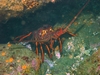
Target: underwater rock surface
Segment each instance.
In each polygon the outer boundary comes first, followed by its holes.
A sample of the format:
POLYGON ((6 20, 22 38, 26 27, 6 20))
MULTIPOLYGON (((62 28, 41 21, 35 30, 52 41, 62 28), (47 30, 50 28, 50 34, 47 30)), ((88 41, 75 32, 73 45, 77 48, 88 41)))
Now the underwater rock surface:
POLYGON ((15 17, 20 17, 26 13, 33 12, 34 14, 34 11, 47 4, 51 2, 52 3, 54 3, 60 0, 0 0, 0 22, 4 21, 4 23, 10 19, 8 18, 15 17))
POLYGON ((15 44, 17 45, 13 44, 7 43, 9 44, 3 44, 1 45, 0 43, 0 75, 23 75, 21 74, 28 75, 26 74, 30 75, 33 74, 34 75, 38 75, 38 72, 37 72, 40 68, 41 63, 41 59, 33 52, 21 45, 15 44), (34 64, 36 65, 33 65, 34 64))

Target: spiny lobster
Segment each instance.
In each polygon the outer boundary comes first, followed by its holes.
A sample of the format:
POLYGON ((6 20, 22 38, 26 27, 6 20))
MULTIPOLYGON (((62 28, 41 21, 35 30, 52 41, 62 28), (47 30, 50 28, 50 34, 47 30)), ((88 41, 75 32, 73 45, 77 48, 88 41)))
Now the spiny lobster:
POLYGON ((40 45, 41 54, 42 62, 44 61, 44 53, 42 45, 46 45, 45 46, 48 52, 50 59, 52 56, 50 49, 51 51, 52 49, 52 53, 54 51, 53 44, 54 46, 54 41, 57 40, 58 40, 60 45, 59 46, 60 54, 62 51, 62 42, 60 38, 60 36, 66 33, 70 34, 70 35, 74 36, 76 35, 68 31, 68 29, 76 19, 78 16, 86 6, 89 2, 91 0, 88 0, 85 4, 76 15, 68 25, 64 28, 60 28, 56 30, 55 30, 50 26, 46 25, 42 27, 35 31, 29 33, 25 35, 19 36, 14 39, 15 41, 18 40, 18 42, 25 42, 24 40, 28 38, 29 37, 31 37, 31 39, 26 42, 29 42, 35 43, 36 47, 36 53, 38 56, 39 52, 38 45, 40 45))

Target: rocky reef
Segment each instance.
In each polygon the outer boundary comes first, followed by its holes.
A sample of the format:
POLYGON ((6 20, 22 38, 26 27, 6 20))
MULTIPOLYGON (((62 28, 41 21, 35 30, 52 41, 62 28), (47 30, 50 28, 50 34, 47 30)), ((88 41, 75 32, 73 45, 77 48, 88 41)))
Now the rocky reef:
POLYGON ((6 22, 9 18, 14 17, 19 17, 26 13, 30 12, 34 13, 34 11, 38 9, 43 6, 44 6, 49 3, 52 2, 50 3, 54 3, 60 0, 0 0, 0 22, 5 21, 6 22))

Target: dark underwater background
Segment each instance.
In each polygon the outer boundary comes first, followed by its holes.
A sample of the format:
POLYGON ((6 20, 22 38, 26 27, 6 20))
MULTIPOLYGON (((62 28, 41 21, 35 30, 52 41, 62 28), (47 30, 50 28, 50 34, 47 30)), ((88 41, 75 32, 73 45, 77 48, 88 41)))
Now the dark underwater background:
MULTIPOLYGON (((12 40, 11 37, 15 37, 23 34, 27 34, 28 32, 36 30, 46 24, 53 26, 58 23, 58 24, 63 25, 61 24, 66 23, 66 25, 69 23, 76 14, 79 11, 86 1, 86 0, 83 1, 79 0, 61 0, 63 1, 59 1, 55 3, 49 3, 44 6, 43 6, 35 11, 34 13, 31 12, 23 14, 22 16, 14 17, 11 18, 6 21, 7 20, 5 20, 1 22, 0 23, 0 43, 7 43, 7 42, 12 40)), ((95 19, 97 15, 98 17, 99 13, 99 7, 100 7, 99 5, 100 1, 98 0, 94 1, 96 0, 91 0, 90 2, 83 11, 81 15, 83 14, 86 15, 90 14, 94 15, 91 17, 95 19)), ((87 16, 85 19, 86 19, 89 17, 87 16)), ((75 27, 77 28, 80 26, 75 27)), ((95 26, 95 27, 99 28, 96 26, 95 26)))

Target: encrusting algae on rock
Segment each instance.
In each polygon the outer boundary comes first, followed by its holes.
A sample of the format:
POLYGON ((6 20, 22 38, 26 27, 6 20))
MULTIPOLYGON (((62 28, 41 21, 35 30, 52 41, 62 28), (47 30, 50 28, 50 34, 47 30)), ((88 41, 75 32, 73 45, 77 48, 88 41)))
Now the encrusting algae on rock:
POLYGON ((91 56, 87 58, 77 67, 77 71, 74 71, 72 72, 78 75, 82 74, 83 75, 99 75, 100 73, 100 48, 98 48, 98 50, 91 55, 91 56))
POLYGON ((34 70, 38 71, 40 67, 42 61, 41 60, 39 57, 35 57, 37 58, 32 59, 32 63, 31 63, 34 70))
POLYGON ((1 49, 0 58, 0 64, 1 68, 0 66, 1 70, 0 68, 0 74, 3 75, 7 74, 10 75, 16 75, 21 74, 19 75, 25 74, 23 75, 29 74, 27 75, 31 74, 35 74, 38 73, 41 65, 41 59, 38 57, 37 56, 35 53, 30 50, 26 48, 21 45, 17 44, 16 45, 12 44, 9 43, 9 48, 8 46, 8 43, 6 44, 5 44, 1 47, 0 51, 1 49), (5 70, 5 74, 4 72, 5 70))
POLYGON ((15 60, 11 57, 4 62, 8 63, 11 63, 15 60))

